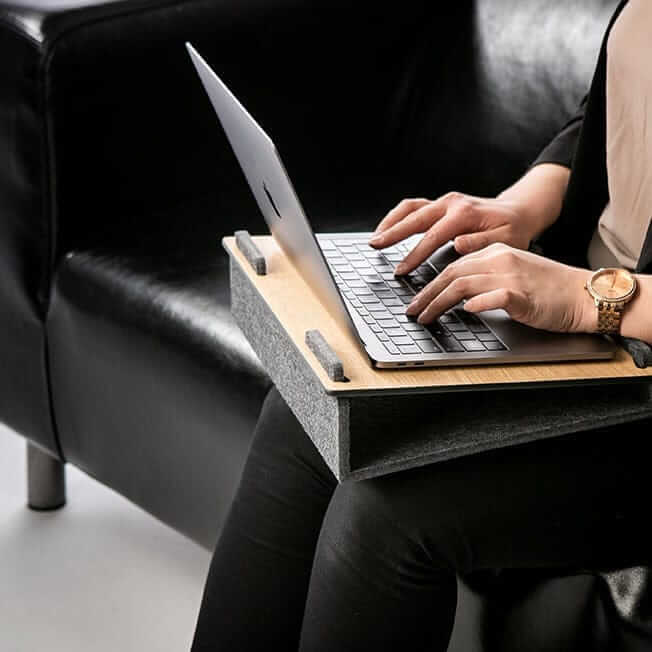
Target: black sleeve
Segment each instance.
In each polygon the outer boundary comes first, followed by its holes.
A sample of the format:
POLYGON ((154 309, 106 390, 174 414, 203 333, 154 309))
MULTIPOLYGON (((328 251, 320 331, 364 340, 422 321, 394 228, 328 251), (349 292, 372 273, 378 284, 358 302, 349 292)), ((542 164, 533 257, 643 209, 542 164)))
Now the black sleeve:
POLYGON ((577 112, 571 119, 554 138, 542 151, 531 165, 531 167, 545 163, 554 163, 571 168, 572 163, 583 122, 588 98, 588 93, 582 101, 577 112))

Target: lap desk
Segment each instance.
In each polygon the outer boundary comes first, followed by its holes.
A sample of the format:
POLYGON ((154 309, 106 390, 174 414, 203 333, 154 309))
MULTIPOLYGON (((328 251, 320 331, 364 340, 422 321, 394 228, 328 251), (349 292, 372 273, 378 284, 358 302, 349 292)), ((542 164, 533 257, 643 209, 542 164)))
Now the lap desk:
POLYGON ((348 333, 339 327, 270 236, 253 237, 258 262, 243 253, 232 236, 222 240, 230 259, 232 314, 261 361, 265 369, 339 481, 361 479, 496 448, 652 417, 652 367, 637 369, 628 353, 620 349, 613 360, 606 361, 388 370, 375 370, 348 333), (317 330, 324 336, 306 343, 306 332, 317 330), (338 368, 346 380, 336 380, 338 368))

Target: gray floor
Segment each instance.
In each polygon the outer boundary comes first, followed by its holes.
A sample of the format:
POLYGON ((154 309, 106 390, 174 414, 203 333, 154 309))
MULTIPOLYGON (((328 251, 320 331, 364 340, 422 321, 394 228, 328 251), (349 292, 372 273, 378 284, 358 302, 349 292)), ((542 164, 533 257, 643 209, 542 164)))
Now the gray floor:
POLYGON ((7 652, 136 652, 188 652, 209 559, 208 553, 75 469, 68 469, 68 506, 54 513, 35 513, 25 508, 25 448, 23 440, 0 425, 0 652, 7 652))

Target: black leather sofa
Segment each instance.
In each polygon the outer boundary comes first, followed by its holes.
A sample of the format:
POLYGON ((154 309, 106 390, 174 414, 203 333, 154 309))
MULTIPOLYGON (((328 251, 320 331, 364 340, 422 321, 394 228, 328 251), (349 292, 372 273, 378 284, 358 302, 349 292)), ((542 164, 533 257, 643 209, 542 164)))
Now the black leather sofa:
MULTIPOLYGON (((462 0, 450 4, 411 0, 390 7, 382 3, 309 0, 17 0, 0 6, 0 418, 30 441, 30 503, 37 508, 57 507, 64 501, 60 460, 72 463, 203 545, 213 546, 235 489, 256 419, 270 381, 229 314, 227 264, 219 239, 239 227, 263 233, 263 223, 182 45, 190 39, 274 136, 317 230, 368 229, 403 196, 435 196, 452 188, 480 194, 496 193, 520 174, 573 111, 588 86, 600 39, 617 0, 462 0)), ((602 579, 589 575, 552 578, 525 573, 466 578, 455 649, 609 649, 616 641, 630 649, 647 649, 643 635, 619 620, 602 579)))

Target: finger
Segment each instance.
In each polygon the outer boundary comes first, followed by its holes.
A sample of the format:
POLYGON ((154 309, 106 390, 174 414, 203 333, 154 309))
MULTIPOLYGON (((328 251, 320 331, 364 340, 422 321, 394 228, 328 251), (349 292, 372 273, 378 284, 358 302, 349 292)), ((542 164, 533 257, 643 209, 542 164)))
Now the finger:
POLYGON ((456 250, 460 255, 464 255, 478 251, 485 248, 490 245, 496 243, 505 242, 509 231, 508 227, 502 226, 498 228, 485 231, 481 231, 459 235, 454 240, 454 245, 456 250))
POLYGON ((405 217, 396 224, 371 239, 369 243, 374 247, 381 248, 388 247, 401 241, 413 234, 426 231, 434 222, 442 217, 446 212, 446 208, 443 201, 438 200, 434 202, 430 202, 405 217))
POLYGON ((449 285, 431 301, 418 317, 418 322, 423 324, 431 322, 448 310, 464 300, 505 286, 506 279, 502 275, 488 274, 477 274, 458 278, 449 285))
POLYGON ((465 205, 461 207, 453 207, 431 227, 420 241, 396 268, 396 274, 401 275, 408 274, 444 244, 458 235, 472 231, 477 227, 478 215, 465 205))
POLYGON ((466 257, 448 265, 436 278, 423 288, 413 299, 406 309, 406 314, 410 316, 416 315, 423 311, 430 302, 434 299, 447 287, 458 278, 480 274, 494 273, 495 271, 490 264, 488 264, 484 257, 480 258, 466 258, 466 257))
POLYGON ((464 308, 467 312, 475 313, 490 310, 501 309, 505 310, 514 318, 525 313, 527 306, 527 299, 522 293, 506 288, 498 288, 485 293, 479 294, 472 298, 466 301, 464 308))
POLYGON ((377 226, 373 234, 378 234, 381 232, 386 230, 414 211, 429 203, 429 200, 423 199, 404 199, 395 207, 387 213, 377 226))

